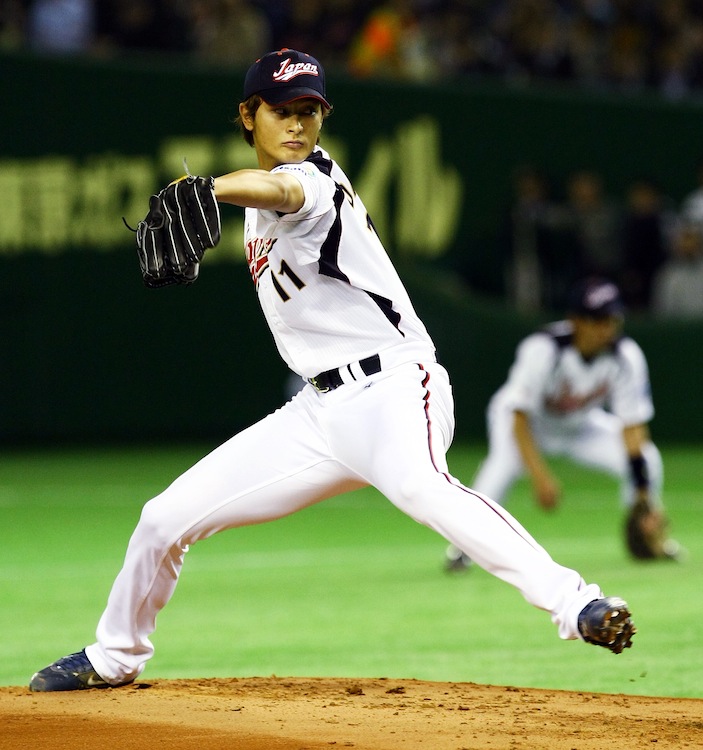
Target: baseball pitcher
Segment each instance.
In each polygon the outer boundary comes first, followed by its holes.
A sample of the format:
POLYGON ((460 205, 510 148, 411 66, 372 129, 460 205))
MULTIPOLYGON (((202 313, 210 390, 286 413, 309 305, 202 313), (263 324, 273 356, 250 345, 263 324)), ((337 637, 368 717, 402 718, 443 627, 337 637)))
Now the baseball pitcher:
MULTIPOLYGON (((317 143, 330 110, 322 65, 310 55, 286 49, 264 55, 248 69, 238 119, 245 139, 255 149, 259 169, 243 169, 216 178, 187 176, 154 195, 136 236, 143 279, 150 286, 195 283, 203 254, 220 240, 219 202, 245 207, 245 251, 253 285, 281 358, 308 383, 288 403, 215 449, 145 505, 97 628, 95 642, 35 673, 29 686, 36 692, 127 685, 141 673, 154 651, 150 638, 159 613, 173 595, 188 547, 220 531, 270 521, 352 489, 372 484, 402 511, 446 537, 489 571, 518 589, 529 603, 549 613, 561 639, 582 639, 619 653, 629 646, 635 630, 627 604, 618 597, 605 597, 599 587, 557 563, 512 516, 486 496, 462 485, 449 471, 445 457, 454 429, 452 393, 447 373, 437 361, 433 345, 379 239, 364 204, 339 166, 317 143)), ((371 104, 360 102, 359 117, 371 104)))

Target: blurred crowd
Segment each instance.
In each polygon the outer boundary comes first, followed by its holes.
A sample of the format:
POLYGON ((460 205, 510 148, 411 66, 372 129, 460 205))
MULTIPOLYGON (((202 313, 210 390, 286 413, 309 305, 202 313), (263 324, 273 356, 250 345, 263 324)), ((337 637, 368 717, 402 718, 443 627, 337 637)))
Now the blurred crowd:
POLYGON ((522 84, 544 80, 566 82, 584 87, 622 91, 655 90, 672 99, 703 89, 703 0, 389 0, 382 2, 367 0, 0 0, 0 48, 24 48, 53 53, 121 54, 127 52, 185 53, 207 63, 243 67, 264 51, 285 46, 305 49, 324 61, 327 68, 357 76, 381 76, 423 81, 472 76, 490 76, 522 84))
POLYGON ((548 178, 536 167, 529 165, 518 168, 513 177, 513 198, 509 219, 506 223, 508 243, 507 285, 510 298, 516 308, 527 312, 564 309, 569 288, 576 278, 590 274, 603 275, 619 283, 629 310, 664 318, 703 319, 703 165, 702 161, 697 171, 699 182, 678 205, 664 194, 655 180, 644 176, 633 179, 628 186, 623 200, 617 200, 608 194, 601 176, 595 171, 581 170, 569 174, 558 198, 548 178))

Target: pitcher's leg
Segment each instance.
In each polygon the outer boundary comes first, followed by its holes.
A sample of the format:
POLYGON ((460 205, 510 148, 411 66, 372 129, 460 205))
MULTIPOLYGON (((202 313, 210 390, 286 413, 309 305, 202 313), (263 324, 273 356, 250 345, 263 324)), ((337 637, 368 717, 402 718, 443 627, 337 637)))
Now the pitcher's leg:
POLYGON ((530 604, 550 612, 562 638, 578 638, 577 617, 585 604, 603 595, 598 585, 588 585, 577 572, 559 565, 506 510, 483 495, 465 487, 449 474, 445 456, 448 431, 445 424, 452 411, 450 390, 443 368, 431 365, 424 371, 405 368, 403 373, 379 380, 355 398, 354 416, 340 424, 335 452, 407 514, 436 531, 462 550, 489 572, 516 587, 530 604), (368 430, 368 415, 375 415, 373 432, 368 430))
POLYGON ((200 461, 158 496, 146 504, 129 544, 123 567, 116 579, 97 629, 97 642, 86 649, 88 657, 98 673, 110 683, 119 684, 136 678, 154 652, 149 638, 155 627, 156 616, 173 594, 188 546, 224 529, 274 520, 330 496, 362 484, 327 455, 325 443, 310 425, 309 416, 294 409, 284 408, 234 437, 200 461), (290 441, 291 434, 299 436, 300 440, 290 441))

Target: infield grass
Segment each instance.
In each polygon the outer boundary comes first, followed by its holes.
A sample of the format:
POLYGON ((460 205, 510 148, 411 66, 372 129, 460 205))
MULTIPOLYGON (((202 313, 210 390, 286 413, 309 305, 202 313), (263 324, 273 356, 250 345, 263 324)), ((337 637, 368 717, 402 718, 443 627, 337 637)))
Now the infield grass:
MULTIPOLYGON (((157 652, 141 679, 228 676, 311 676, 411 678, 642 695, 703 697, 703 621, 701 602, 703 547, 703 453, 700 446, 662 447, 666 472, 666 502, 674 536, 689 550, 684 563, 635 563, 627 557, 621 539, 622 516, 614 480, 561 462, 553 464, 565 487, 565 500, 559 511, 547 515, 533 506, 526 483, 517 485, 507 507, 562 564, 578 569, 585 578, 630 601, 638 629, 634 647, 620 656, 576 641, 561 642, 547 614, 530 607, 515 590, 476 567, 466 574, 448 575, 442 569, 445 540, 401 514, 373 489, 341 496, 277 522, 225 532, 196 545, 188 554, 176 595, 159 617, 154 640, 157 652)), ((205 453, 206 446, 7 451, 0 461, 0 515, 4 532, 0 568, 0 625, 4 647, 0 668, 0 685, 26 685, 34 670, 93 641, 95 628, 142 505, 205 453)), ((452 447, 449 466, 468 485, 483 452, 483 446, 452 447)))

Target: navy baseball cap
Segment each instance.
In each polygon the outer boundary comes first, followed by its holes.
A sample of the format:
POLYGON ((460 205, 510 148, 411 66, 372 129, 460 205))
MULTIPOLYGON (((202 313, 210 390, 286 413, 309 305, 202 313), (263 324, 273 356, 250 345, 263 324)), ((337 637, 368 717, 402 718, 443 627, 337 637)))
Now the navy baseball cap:
POLYGON ((569 306, 569 312, 574 315, 582 317, 601 318, 624 315, 625 308, 617 285, 607 279, 597 278, 588 278, 576 284, 571 292, 569 306))
POLYGON ((256 61, 249 69, 245 78, 242 102, 254 94, 260 95, 265 102, 271 105, 285 104, 298 99, 313 98, 321 102, 327 109, 332 109, 326 98, 324 68, 313 56, 286 48, 266 54, 256 61))

